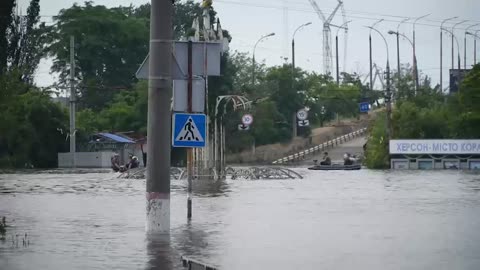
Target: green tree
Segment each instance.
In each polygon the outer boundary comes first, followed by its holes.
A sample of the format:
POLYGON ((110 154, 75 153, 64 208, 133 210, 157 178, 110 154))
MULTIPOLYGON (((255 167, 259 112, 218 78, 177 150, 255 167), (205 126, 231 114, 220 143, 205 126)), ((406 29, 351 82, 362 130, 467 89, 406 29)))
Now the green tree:
POLYGON ((102 109, 113 97, 118 91, 131 88, 135 81, 134 74, 141 62, 148 53, 148 47, 149 29, 146 23, 147 19, 135 17, 124 9, 116 8, 109 9, 104 6, 94 6, 92 2, 85 2, 85 6, 74 5, 70 8, 61 10, 58 16, 54 18, 55 24, 51 26, 48 47, 49 54, 53 59, 52 71, 60 74, 60 86, 66 86, 69 74, 69 44, 71 35, 75 37, 76 49, 75 59, 76 63, 76 75, 80 82, 79 89, 81 107, 87 107, 97 111, 102 109))
POLYGON ((30 164, 38 168, 53 167, 57 165, 57 152, 65 151, 66 141, 66 130, 67 114, 60 106, 52 101, 49 93, 40 91, 32 86, 18 80, 21 72, 17 71, 12 71, 7 74, 0 76, 0 82, 2 97, 0 100, 0 110, 3 112, 0 115, 0 166, 9 167, 22 167, 26 164, 30 164))
POLYGON ((29 83, 33 83, 33 77, 36 69, 43 54, 43 46, 45 39, 45 23, 39 24, 39 10, 40 12, 39 0, 31 0, 27 12, 27 16, 21 16, 13 12, 16 2, 10 0, 5 3, 5 9, 2 7, 0 23, 0 32, 2 36, 0 43, 0 74, 15 70, 20 70, 19 79, 29 83))

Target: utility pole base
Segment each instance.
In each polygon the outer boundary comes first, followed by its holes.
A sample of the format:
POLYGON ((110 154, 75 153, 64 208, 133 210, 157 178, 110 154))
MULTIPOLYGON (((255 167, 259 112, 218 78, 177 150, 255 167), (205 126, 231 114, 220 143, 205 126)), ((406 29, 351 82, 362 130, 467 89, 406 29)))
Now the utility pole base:
POLYGON ((170 194, 166 193, 151 192, 147 192, 146 196, 147 198, 146 213, 147 217, 146 228, 147 233, 162 234, 169 234, 170 230, 170 194))

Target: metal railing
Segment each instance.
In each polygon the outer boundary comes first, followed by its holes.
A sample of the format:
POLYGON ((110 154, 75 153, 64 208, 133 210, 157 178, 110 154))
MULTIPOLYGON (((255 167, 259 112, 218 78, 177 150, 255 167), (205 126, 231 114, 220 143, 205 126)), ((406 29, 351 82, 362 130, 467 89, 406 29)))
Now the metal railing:
POLYGON ((363 128, 361 129, 341 136, 310 148, 306 150, 302 151, 296 153, 279 159, 272 162, 272 164, 281 164, 289 162, 294 162, 298 160, 302 160, 308 155, 323 151, 327 149, 332 148, 338 145, 349 141, 355 138, 362 136, 367 132, 367 128, 363 128))

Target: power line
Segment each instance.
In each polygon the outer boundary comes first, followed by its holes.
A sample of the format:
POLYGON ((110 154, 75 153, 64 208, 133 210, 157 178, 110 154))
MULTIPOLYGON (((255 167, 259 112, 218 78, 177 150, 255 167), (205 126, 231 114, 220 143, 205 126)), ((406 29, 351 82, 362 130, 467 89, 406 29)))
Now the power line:
MULTIPOLYGON (((408 18, 413 18, 413 16, 404 16, 385 14, 369 12, 346 10, 348 14, 372 15, 389 18, 391 19, 383 19, 387 22, 398 23, 402 20, 408 18), (392 20, 391 18, 399 19, 397 20, 392 20)), ((253 3, 241 2, 237 1, 225 0, 216 0, 217 3, 231 4, 236 5, 258 8, 274 9, 281 10, 283 9, 283 7, 272 5, 253 3)), ((443 19, 426 19, 423 21, 435 22, 439 24, 415 23, 418 25, 439 28, 440 23, 443 19)), ((378 17, 368 17, 362 16, 346 15, 347 18, 376 21, 378 20, 378 17)), ((288 7, 286 8, 290 11, 294 11, 306 13, 310 13, 315 14, 314 10, 288 7)), ((476 20, 469 20, 469 22, 480 22, 476 20)), ((456 28, 459 30, 466 30, 466 28, 456 28)), ((333 8, 328 10, 328 8, 324 11, 333 11, 333 8)), ((453 24, 456 22, 449 22, 446 24, 453 24)), ((412 24, 412 22, 405 22, 408 24, 412 24)))

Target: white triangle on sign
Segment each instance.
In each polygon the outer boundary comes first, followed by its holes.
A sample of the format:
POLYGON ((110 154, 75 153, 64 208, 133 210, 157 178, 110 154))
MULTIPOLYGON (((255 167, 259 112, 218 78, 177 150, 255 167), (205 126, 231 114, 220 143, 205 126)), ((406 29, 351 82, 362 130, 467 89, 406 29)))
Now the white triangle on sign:
POLYGON ((192 118, 193 117, 189 117, 183 126, 181 130, 175 139, 175 141, 196 142, 204 142, 204 139, 200 133, 197 126, 196 125, 192 118))

